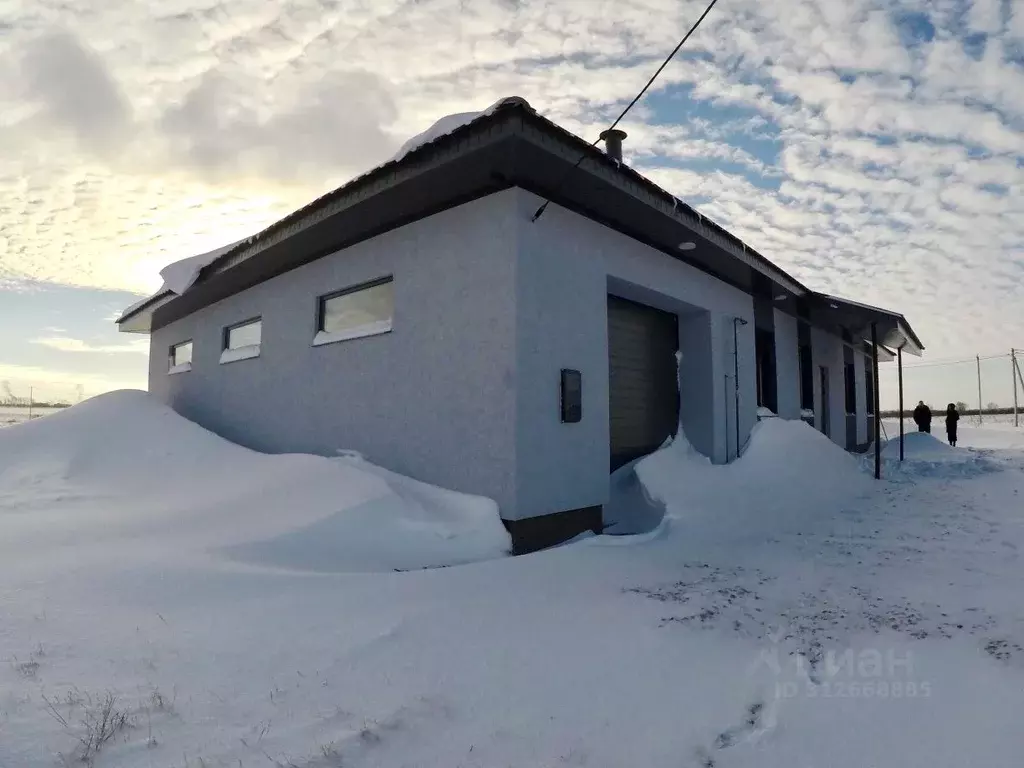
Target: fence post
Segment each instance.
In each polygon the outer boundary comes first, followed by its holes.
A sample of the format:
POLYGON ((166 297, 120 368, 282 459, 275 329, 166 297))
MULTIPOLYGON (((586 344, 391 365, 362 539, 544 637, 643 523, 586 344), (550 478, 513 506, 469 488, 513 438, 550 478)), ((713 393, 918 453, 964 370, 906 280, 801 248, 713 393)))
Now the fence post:
POLYGON ((880 442, 881 415, 880 410, 878 356, 877 324, 871 323, 872 358, 873 368, 873 380, 874 390, 873 394, 875 409, 874 432, 874 471, 875 479, 880 479, 881 475, 880 453, 881 449, 880 442))
MULTIPOLYGON (((902 350, 903 343, 897 349, 898 378, 899 396, 899 417, 900 461, 904 461, 904 438, 905 434, 904 427, 904 398, 903 375, 902 350)), ((876 413, 876 419, 880 415, 876 413)))
POLYGON ((1015 349, 1011 347, 1011 375, 1013 386, 1013 402, 1014 424, 1015 427, 1019 427, 1018 408, 1017 379, 1017 369, 1015 353, 1015 349))
POLYGON ((1020 367, 1016 360, 1015 356, 1013 361, 1017 376, 1020 382, 1022 387, 1024 387, 1024 375, 1022 375, 1020 367))
POLYGON ((982 413, 983 407, 980 361, 980 355, 976 355, 977 376, 978 388, 978 401, 979 405, 978 410, 979 427, 983 424, 983 417, 982 413))

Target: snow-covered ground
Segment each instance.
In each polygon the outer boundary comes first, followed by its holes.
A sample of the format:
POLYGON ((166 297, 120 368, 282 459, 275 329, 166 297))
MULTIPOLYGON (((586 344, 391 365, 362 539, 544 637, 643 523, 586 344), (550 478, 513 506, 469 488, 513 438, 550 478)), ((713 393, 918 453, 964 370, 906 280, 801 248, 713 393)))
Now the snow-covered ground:
POLYGON ((6 406, 0 405, 0 428, 24 422, 30 420, 30 414, 32 419, 60 412, 65 409, 59 408, 49 408, 36 406, 30 409, 26 406, 6 406))
POLYGON ((952 455, 917 437, 902 467, 886 458, 887 481, 872 482, 861 459, 848 456, 802 423, 764 422, 739 463, 713 468, 678 443, 637 467, 649 493, 665 504, 669 516, 656 533, 632 538, 594 537, 526 557, 504 558, 486 503, 415 484, 353 458, 264 457, 234 448, 133 396, 118 395, 0 433, 0 658, 0 767, 19 768, 76 760, 105 707, 124 714, 94 757, 96 766, 697 766, 784 768, 891 766, 1019 766, 1024 742, 1018 719, 1024 708, 1024 504, 1024 438, 1014 431, 961 428, 961 447, 952 455), (423 547, 433 555, 409 567, 464 557, 477 563, 399 572, 387 567, 423 547), (372 498, 379 516, 345 517, 364 496, 372 498), (458 542, 442 553, 426 546, 442 529, 458 542), (397 536, 403 547, 381 547, 378 536, 397 536), (352 547, 340 540, 367 530, 352 547))

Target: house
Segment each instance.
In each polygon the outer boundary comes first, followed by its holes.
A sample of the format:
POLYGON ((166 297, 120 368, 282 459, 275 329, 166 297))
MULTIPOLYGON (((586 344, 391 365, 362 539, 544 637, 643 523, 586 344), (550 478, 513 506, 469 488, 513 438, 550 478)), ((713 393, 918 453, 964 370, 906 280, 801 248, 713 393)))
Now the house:
POLYGON ((309 452, 327 455, 354 448, 381 465, 423 481, 496 499, 519 551, 528 551, 600 526, 611 472, 658 448, 681 425, 693 446, 720 464, 737 458, 763 408, 787 419, 805 419, 850 450, 871 442, 874 409, 872 351, 890 360, 889 347, 920 355, 922 345, 902 315, 817 293, 620 161, 621 131, 607 136, 604 152, 537 114, 523 99, 509 97, 478 116, 436 127, 392 160, 306 206, 243 242, 175 268, 168 288, 127 310, 118 321, 121 331, 151 334, 149 391, 185 416, 235 442, 266 452, 309 452))

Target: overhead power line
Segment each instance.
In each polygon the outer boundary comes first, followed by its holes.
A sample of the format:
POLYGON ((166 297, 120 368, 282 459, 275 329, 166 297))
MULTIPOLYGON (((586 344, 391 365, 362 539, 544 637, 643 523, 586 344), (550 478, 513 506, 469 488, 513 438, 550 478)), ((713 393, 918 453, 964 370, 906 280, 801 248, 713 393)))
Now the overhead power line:
MULTIPOLYGON (((964 359, 926 362, 922 363, 903 365, 904 370, 935 367, 940 367, 971 363, 972 364, 981 361, 1000 359, 1007 359, 1010 357, 1009 353, 1006 353, 997 355, 974 357, 964 359)), ((891 370, 887 368, 883 370, 891 370)))
MULTIPOLYGON (((712 0, 704 11, 658 68, 640 91, 624 109, 606 131, 614 130, 630 110, 636 105, 667 66, 708 15, 719 0, 712 0)), ((586 157, 586 153, 582 153, 577 161, 562 177, 555 189, 556 192, 560 191, 571 173, 575 171, 586 157)), ((536 211, 531 220, 535 222, 545 211, 551 201, 548 197, 536 211)), ((594 147, 600 139, 600 135, 589 146, 594 147)))

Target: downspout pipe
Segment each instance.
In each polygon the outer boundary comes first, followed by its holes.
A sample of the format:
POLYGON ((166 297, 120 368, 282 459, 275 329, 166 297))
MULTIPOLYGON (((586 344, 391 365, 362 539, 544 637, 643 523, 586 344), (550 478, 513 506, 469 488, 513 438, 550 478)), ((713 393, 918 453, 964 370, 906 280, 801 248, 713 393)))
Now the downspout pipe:
POLYGON ((738 327, 741 325, 747 325, 747 320, 740 317, 733 317, 734 341, 733 349, 734 359, 734 398, 735 420, 736 444, 736 458, 739 458, 740 452, 740 430, 739 409, 740 395, 739 376, 738 353, 738 327))

